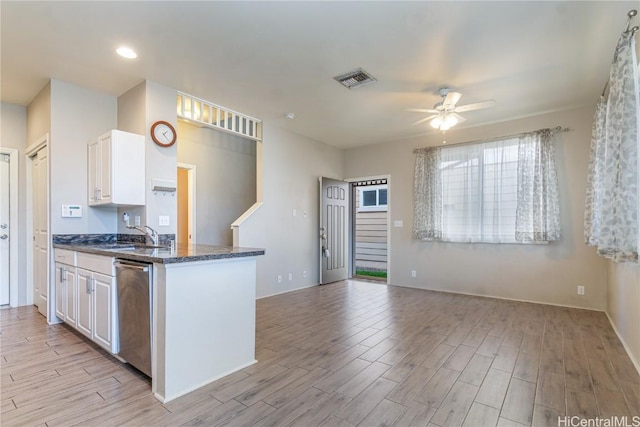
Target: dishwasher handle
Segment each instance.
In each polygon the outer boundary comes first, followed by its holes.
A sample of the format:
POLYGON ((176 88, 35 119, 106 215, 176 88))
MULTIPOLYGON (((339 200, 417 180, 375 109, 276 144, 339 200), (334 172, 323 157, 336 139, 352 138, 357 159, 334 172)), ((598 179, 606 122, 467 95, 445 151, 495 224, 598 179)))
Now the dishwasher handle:
POLYGON ((139 270, 144 272, 148 272, 149 271, 149 267, 144 265, 129 263, 127 263, 122 261, 118 261, 114 263, 114 264, 116 268, 121 268, 139 270))

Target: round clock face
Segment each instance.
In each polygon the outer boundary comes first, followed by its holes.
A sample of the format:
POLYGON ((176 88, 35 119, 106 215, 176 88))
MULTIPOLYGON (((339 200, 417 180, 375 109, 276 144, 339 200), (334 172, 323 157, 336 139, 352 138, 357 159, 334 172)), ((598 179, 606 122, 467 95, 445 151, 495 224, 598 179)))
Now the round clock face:
POLYGON ((151 136, 153 140, 157 145, 165 147, 169 147, 173 145, 176 141, 177 137, 176 132, 173 126, 169 123, 165 121, 158 121, 153 124, 151 128, 151 136))

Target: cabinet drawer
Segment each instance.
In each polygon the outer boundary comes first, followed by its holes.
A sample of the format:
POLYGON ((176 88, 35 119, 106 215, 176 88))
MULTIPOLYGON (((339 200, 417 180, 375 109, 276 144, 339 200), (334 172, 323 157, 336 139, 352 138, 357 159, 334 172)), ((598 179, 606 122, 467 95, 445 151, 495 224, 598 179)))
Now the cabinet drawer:
POLYGON ((76 266, 76 252, 71 250, 61 249, 55 248, 54 253, 55 261, 69 265, 76 266))
POLYGON ((110 276, 114 276, 114 258, 105 256, 91 254, 79 252, 77 255, 77 267, 87 270, 101 273, 110 276))

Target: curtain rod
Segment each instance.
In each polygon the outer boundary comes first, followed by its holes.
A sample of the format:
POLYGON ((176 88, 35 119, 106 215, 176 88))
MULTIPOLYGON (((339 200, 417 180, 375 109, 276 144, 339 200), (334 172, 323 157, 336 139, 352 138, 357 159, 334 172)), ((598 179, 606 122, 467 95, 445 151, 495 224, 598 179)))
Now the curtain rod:
MULTIPOLYGON (((567 127, 557 126, 556 127, 539 129, 538 130, 503 136, 471 141, 464 142, 451 144, 447 144, 447 146, 458 146, 474 144, 486 143, 495 141, 499 140, 508 139, 519 137, 524 134, 544 130, 549 130, 553 135, 560 133, 568 132, 571 130, 567 127)), ((442 145, 432 146, 413 149, 414 153, 417 153, 426 148, 438 147, 442 147, 442 145)))
MULTIPOLYGON (((640 31, 640 27, 638 26, 631 27, 631 22, 633 18, 637 15, 637 10, 633 9, 627 13, 627 21, 625 29, 626 30, 622 33, 625 34, 631 31, 631 36, 632 38, 639 29, 640 31)), ((609 85, 609 81, 608 79, 604 86, 601 96, 604 96, 609 85)))

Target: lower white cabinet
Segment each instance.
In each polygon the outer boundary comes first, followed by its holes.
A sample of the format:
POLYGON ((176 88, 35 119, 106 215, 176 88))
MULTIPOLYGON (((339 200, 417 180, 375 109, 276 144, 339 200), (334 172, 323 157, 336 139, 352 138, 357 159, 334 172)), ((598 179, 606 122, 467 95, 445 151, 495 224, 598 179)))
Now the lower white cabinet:
MULTIPOLYGON (((109 257, 78 252, 72 252, 74 265, 69 265, 56 262, 56 316, 70 325, 105 349, 114 354, 119 352, 118 337, 116 287, 113 266, 113 258, 109 257)), ((56 261, 63 260, 65 250, 56 249, 56 261)))
POLYGON ((56 262, 55 267, 56 281, 55 279, 56 298, 55 311, 58 318, 75 327, 76 325, 76 309, 77 305, 76 300, 76 267, 71 265, 56 262))
POLYGON ((93 328, 93 296, 91 292, 92 278, 92 272, 86 270, 78 267, 77 274, 76 291, 78 304, 77 329, 87 337, 92 338, 93 328))
POLYGON ((116 343, 113 336, 117 334, 117 327, 114 316, 115 312, 115 281, 114 277, 96 273, 93 274, 93 285, 92 289, 93 297, 93 340, 100 345, 113 353, 117 353, 116 343))

